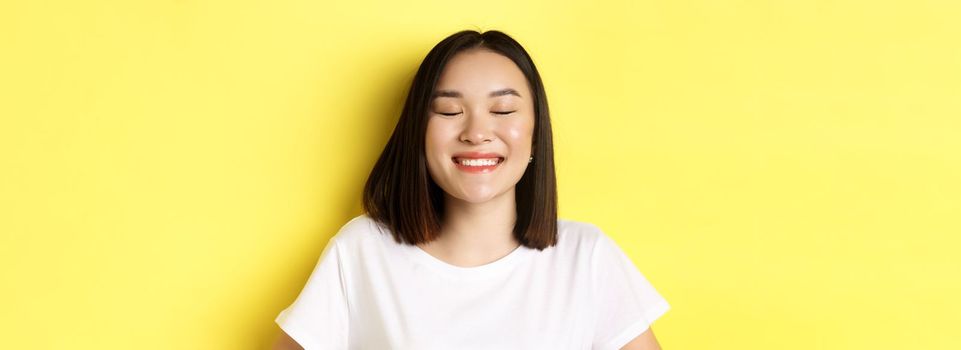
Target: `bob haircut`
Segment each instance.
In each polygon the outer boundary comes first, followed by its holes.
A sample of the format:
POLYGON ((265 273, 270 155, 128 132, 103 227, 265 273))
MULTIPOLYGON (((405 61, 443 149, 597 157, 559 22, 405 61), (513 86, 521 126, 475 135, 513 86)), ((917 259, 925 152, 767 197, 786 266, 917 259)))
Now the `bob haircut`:
POLYGON ((534 106, 535 122, 532 141, 533 160, 515 187, 517 219, 513 231, 514 237, 525 247, 542 250, 557 243, 557 202, 555 170, 553 156, 552 132, 546 95, 541 78, 531 58, 522 46, 507 34, 494 30, 483 32, 465 30, 450 35, 434 46, 424 59, 414 77, 397 125, 368 177, 363 193, 363 208, 372 219, 389 229, 396 242, 413 245, 430 242, 439 237, 444 210, 444 192, 429 175, 425 152, 425 138, 430 104, 436 84, 448 61, 459 52, 477 48, 490 50, 511 59, 524 74, 531 90, 534 106))

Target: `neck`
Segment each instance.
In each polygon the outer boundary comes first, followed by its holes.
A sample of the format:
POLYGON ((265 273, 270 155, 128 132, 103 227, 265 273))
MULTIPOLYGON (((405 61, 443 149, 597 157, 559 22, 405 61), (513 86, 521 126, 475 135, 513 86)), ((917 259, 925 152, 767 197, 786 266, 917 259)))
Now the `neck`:
POLYGON ((445 200, 445 215, 443 219, 440 237, 434 241, 424 245, 425 250, 443 258, 453 264, 464 266, 482 265, 505 256, 520 245, 513 235, 513 230, 516 220, 516 209, 515 194, 512 190, 483 203, 471 203, 446 195, 445 200))

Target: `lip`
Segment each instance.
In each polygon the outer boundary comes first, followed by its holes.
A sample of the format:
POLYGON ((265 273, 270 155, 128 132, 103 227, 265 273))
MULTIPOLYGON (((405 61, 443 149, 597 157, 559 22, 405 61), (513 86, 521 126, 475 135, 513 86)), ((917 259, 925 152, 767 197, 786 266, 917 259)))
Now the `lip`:
POLYGON ((489 152, 461 152, 453 155, 452 158, 458 159, 459 158, 473 159, 494 158, 506 158, 502 155, 497 153, 489 152))
POLYGON ((504 162, 505 157, 497 153, 485 152, 461 152, 453 155, 451 159, 452 161, 459 170, 470 173, 488 173, 497 169, 504 162), (469 166, 463 165, 456 160, 461 159, 487 159, 489 158, 498 158, 499 160, 497 164, 486 166, 469 166))

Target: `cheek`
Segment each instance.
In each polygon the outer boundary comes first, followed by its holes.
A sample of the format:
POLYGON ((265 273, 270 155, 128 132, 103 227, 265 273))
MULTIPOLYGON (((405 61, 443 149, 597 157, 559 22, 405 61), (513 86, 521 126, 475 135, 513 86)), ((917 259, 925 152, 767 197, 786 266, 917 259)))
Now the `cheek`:
POLYGON ((438 150, 439 146, 443 144, 444 135, 444 131, 441 125, 433 122, 428 122, 427 129, 425 135, 425 145, 428 157, 430 157, 434 152, 438 150))
POLYGON ((424 152, 425 152, 425 156, 429 170, 433 169, 436 165, 435 163, 436 153, 439 152, 440 140, 437 130, 436 126, 433 126, 432 123, 428 123, 428 126, 425 134, 425 138, 424 143, 425 147, 424 152))
POLYGON ((429 164, 436 163, 445 158, 445 151, 447 151, 448 145, 451 141, 452 137, 456 137, 456 135, 453 136, 451 126, 441 122, 432 120, 428 123, 425 135, 425 154, 429 164))
POLYGON ((525 145, 530 146, 533 134, 533 125, 529 122, 519 122, 505 125, 504 134, 514 147, 523 146, 525 145))

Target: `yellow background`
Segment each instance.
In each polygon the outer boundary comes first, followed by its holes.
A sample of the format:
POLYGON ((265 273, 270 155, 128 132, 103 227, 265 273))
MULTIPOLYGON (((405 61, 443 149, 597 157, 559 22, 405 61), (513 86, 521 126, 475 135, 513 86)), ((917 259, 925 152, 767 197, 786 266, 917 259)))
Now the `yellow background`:
POLYGON ((460 29, 502 29, 528 48, 543 75, 554 117, 561 217, 595 223, 615 239, 674 307, 653 326, 665 349, 959 349, 961 258, 961 20, 961 5, 953 1, 666 1, 569 3, 512 1, 395 3, 295 1, 20 1, 0 4, 0 349, 256 349, 266 347, 278 330, 272 320, 298 294, 329 236, 359 211, 361 185, 395 124, 409 83, 421 59, 438 40, 460 29))

